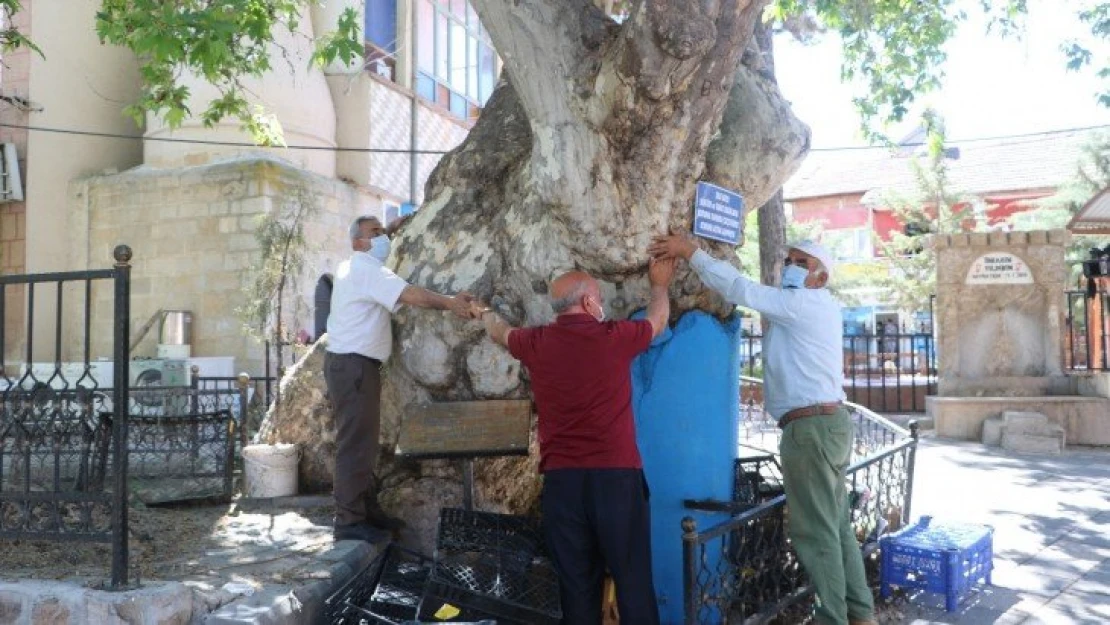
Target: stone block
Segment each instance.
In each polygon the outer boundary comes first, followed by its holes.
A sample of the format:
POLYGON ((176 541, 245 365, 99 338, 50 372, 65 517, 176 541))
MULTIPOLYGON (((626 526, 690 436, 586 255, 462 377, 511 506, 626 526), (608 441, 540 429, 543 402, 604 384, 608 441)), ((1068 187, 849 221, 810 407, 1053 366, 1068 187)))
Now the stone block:
POLYGON ((1004 428, 1001 443, 1002 448, 1008 451, 1019 453, 1048 454, 1059 454, 1063 452, 1065 445, 1063 428, 1057 426, 1058 430, 1053 434, 1046 433, 1042 434, 1034 433, 1011 432, 1008 428, 1004 428))
POLYGON ((986 247, 989 243, 988 233, 972 233, 969 235, 969 242, 972 247, 986 247))
POLYGON ((1067 245, 1071 239, 1068 231, 1063 229, 1057 229, 1048 232, 1048 243, 1058 245, 1067 245))
POLYGON ((162 625, 187 625, 193 617, 193 599, 191 590, 180 583, 172 583, 159 587, 155 587, 153 591, 140 599, 144 605, 144 622, 162 625))
POLYGON ((258 249, 259 243, 252 234, 232 234, 227 239, 227 249, 230 251, 237 251, 239 252, 258 249))
POLYGON ((968 234, 952 234, 950 240, 951 247, 968 247, 970 244, 970 240, 968 234))
POLYGON ((1001 418, 1007 431, 1014 432, 1034 432, 1039 430, 1050 424, 1046 415, 1036 412, 1007 410, 1002 412, 1001 418))
POLYGON ((982 440, 982 444, 994 447, 1001 445, 1002 434, 1005 422, 1002 418, 989 418, 983 422, 982 440))
POLYGON ((242 597, 205 616, 202 621, 206 625, 237 625, 291 623, 309 622, 300 620, 301 605, 288 586, 267 586, 247 597, 242 597))
POLYGON ((0 623, 9 624, 22 624, 28 622, 24 613, 25 609, 24 605, 25 597, 20 593, 4 590, 0 592, 0 623))
POLYGON ((990 232, 987 236, 988 244, 993 247, 1003 247, 1009 245, 1008 237, 1006 232, 990 232))
POLYGON ((925 401, 928 416, 935 419, 937 436, 966 440, 981 440, 984 421, 990 418, 999 416, 1002 411, 1011 410, 1019 412, 1036 411, 1047 416, 1050 421, 1064 427, 1066 431, 1066 441, 1076 445, 1110 445, 1110 419, 1105 418, 1110 412, 1110 400, 1099 397, 1086 397, 1062 395, 1050 395, 1037 397, 1000 397, 996 396, 972 397, 951 397, 929 396, 925 401))
POLYGON ((31 625, 66 625, 77 622, 68 605, 62 602, 57 597, 45 597, 38 600, 33 607, 31 613, 31 625))
POLYGON ((1028 241, 1029 245, 1046 245, 1048 242, 1048 233, 1045 231, 1033 231, 1028 233, 1028 241))
POLYGON ((1008 241, 1011 246, 1024 246, 1028 244, 1028 233, 1021 231, 1017 231, 1008 233, 1008 241))

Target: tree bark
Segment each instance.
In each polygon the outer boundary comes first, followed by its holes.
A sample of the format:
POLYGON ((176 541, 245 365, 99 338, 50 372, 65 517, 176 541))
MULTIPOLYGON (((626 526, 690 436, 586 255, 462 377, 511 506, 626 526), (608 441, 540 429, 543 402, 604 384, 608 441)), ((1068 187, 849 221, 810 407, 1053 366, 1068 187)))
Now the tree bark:
MULTIPOLYGON (((784 256, 782 251, 785 246, 785 216, 782 190, 780 189, 759 208, 758 214, 760 253, 760 278, 764 284, 775 286, 779 285, 784 256)), ((759 56, 762 74, 768 79, 777 84, 775 69, 773 42, 773 32, 770 23, 761 21, 755 28, 754 37, 755 49, 759 56)))
MULTIPOLYGON (((742 192, 748 206, 761 206, 799 165, 809 146, 809 129, 794 117, 775 84, 742 57, 766 0, 649 0, 636 5, 623 25, 614 23, 589 0, 472 0, 504 62, 505 75, 467 139, 441 161, 426 185, 425 203, 399 235, 390 264, 408 281, 442 292, 470 291, 490 303, 514 325, 539 325, 553 319, 547 293, 549 280, 570 268, 588 271, 601 281, 607 310, 620 319, 643 307, 648 299, 646 248, 654 235, 691 227, 694 184, 703 179, 742 192)), ((488 341, 479 325, 431 311, 403 310, 396 317, 395 348, 383 393, 383 448, 393 449, 404 407, 418 401, 527 397, 528 389, 519 366, 507 352, 488 341)), ((533 469, 512 460, 478 463, 478 502, 488 508, 520 512, 534 506, 538 485, 533 469)), ((674 315, 696 307, 724 316, 733 309, 684 269, 671 289, 674 315)), ((701 240, 709 251, 731 258, 731 246, 701 240)))
POLYGON ((760 245, 760 279, 765 285, 778 286, 782 270, 786 243, 785 236, 785 218, 782 191, 780 190, 758 209, 758 233, 760 245))

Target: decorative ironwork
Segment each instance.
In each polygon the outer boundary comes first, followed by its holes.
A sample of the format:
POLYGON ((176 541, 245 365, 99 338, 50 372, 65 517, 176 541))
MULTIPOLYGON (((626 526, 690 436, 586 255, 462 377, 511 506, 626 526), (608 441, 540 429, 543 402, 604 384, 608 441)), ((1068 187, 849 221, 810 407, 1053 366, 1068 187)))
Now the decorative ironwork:
MULTIPOLYGON (((691 516, 682 521, 685 623, 762 623, 811 593, 804 571, 791 548, 786 530, 789 518, 785 495, 780 494, 781 474, 776 454, 762 451, 740 457, 735 464, 734 502, 689 502, 689 506, 704 509, 711 503, 721 504, 718 509, 739 512, 733 518, 700 532, 691 516)), ((879 537, 903 526, 909 519, 914 465, 918 436, 915 422, 906 430, 860 405, 847 403, 855 425, 855 443, 846 482, 851 494, 853 527, 865 553, 877 548, 879 537)), ((777 445, 778 430, 761 405, 751 401, 744 412, 741 426, 746 440, 760 440, 764 449, 777 445)), ((746 377, 741 383, 756 386, 761 381, 746 377)))
POLYGON ((130 414, 131 431, 128 446, 130 469, 130 486, 139 498, 148 504, 206 498, 229 499, 233 493, 233 473, 235 458, 236 420, 226 406, 238 402, 239 392, 207 392, 188 389, 168 389, 164 392, 147 390, 133 391, 133 395, 147 394, 148 402, 137 402, 144 409, 130 414))
POLYGON ((129 406, 128 359, 130 317, 130 248, 122 245, 115 248, 113 269, 62 273, 0 276, 0 534, 0 538, 110 542, 112 546, 111 584, 114 589, 128 585, 127 463, 128 417, 105 420, 101 415, 113 406, 129 406), (114 378, 110 391, 102 391, 91 373, 94 312, 112 320, 111 350, 114 378), (22 320, 26 335, 9 338, 6 334, 9 311, 22 320), (80 354, 80 365, 62 366, 63 355, 80 354), (112 299, 100 302, 93 294, 111 286, 112 299), (9 355, 21 352, 23 359, 8 362, 9 355))
POLYGON ((232 377, 210 376, 199 376, 195 374, 191 377, 193 389, 202 391, 236 392, 238 400, 222 407, 229 410, 237 420, 241 447, 245 447, 251 434, 257 432, 261 425, 272 399, 270 395, 275 379, 264 377, 253 377, 245 373, 232 377))

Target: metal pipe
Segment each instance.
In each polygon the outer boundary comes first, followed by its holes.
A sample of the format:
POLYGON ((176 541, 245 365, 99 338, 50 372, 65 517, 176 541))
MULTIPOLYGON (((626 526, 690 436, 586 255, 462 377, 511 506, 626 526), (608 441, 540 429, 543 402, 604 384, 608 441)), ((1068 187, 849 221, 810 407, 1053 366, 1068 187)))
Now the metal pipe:
MULTIPOLYGON (((419 35, 417 23, 416 1, 410 0, 408 2, 411 43, 409 47, 409 61, 408 65, 410 69, 412 94, 410 102, 410 201, 414 209, 417 205, 418 175, 417 134, 418 113, 417 104, 418 93, 417 88, 417 63, 415 58, 419 44, 419 35)), ((433 29, 436 23, 433 19, 433 29)))
POLYGON ((682 538, 683 546, 683 593, 685 625, 694 625, 697 621, 697 602, 696 591, 694 587, 697 577, 696 551, 698 547, 698 535, 696 521, 690 516, 682 518, 681 525, 683 532, 682 538))
POLYGON ((239 421, 240 435, 240 453, 247 446, 248 442, 247 412, 248 408, 248 389, 250 382, 250 376, 244 372, 239 374, 237 380, 239 388, 239 403, 240 417, 239 421))
POLYGON ((915 471, 916 455, 917 447, 920 439, 919 424, 917 420, 911 420, 909 424, 910 434, 912 442, 908 449, 906 488, 905 500, 903 507, 902 524, 904 525, 909 522, 912 501, 913 481, 915 471))
POLYGON ((127 245, 120 245, 115 248, 113 255, 116 262, 114 269, 114 376, 113 435, 114 485, 112 513, 113 517, 111 589, 121 589, 128 585, 128 463, 127 442, 128 438, 129 382, 130 279, 132 251, 127 245))

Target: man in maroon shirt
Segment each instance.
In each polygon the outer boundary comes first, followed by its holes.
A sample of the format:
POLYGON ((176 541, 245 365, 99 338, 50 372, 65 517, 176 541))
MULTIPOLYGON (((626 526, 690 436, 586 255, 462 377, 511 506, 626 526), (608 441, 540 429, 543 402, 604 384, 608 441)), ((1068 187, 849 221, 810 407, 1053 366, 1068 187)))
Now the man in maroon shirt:
POLYGON ((513 328, 492 311, 482 314, 488 334, 528 368, 539 416, 540 470, 544 477, 541 505, 546 541, 559 577, 564 623, 576 625, 600 624, 604 573, 606 566, 614 579, 621 621, 638 625, 656 625, 659 620, 652 575, 648 490, 636 441, 631 398, 630 364, 666 326, 669 315, 668 288, 674 276, 674 261, 652 261, 649 271, 651 294, 645 321, 605 321, 599 283, 583 271, 565 273, 549 285, 556 320, 551 325, 529 328, 513 328))

